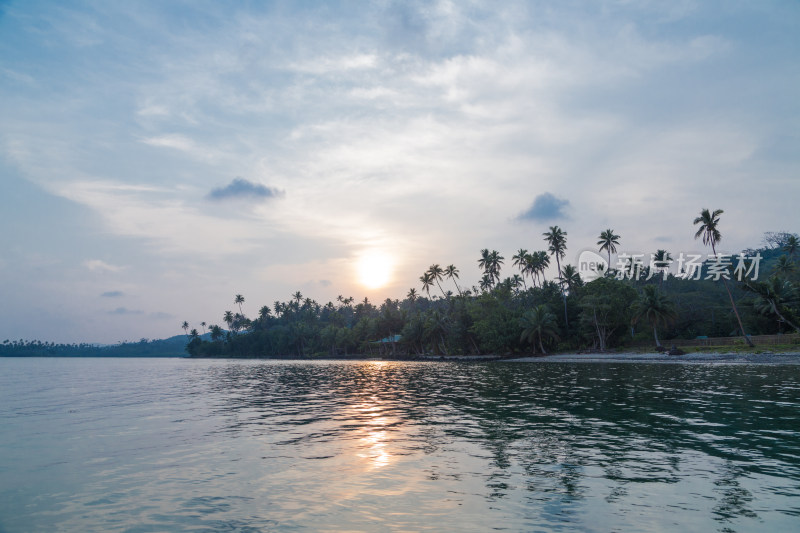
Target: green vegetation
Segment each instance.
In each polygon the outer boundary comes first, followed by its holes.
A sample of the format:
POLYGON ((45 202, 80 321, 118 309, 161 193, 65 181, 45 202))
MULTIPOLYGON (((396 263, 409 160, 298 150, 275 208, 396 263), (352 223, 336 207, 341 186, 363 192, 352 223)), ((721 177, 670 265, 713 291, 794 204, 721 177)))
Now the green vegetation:
MULTIPOLYGON (((341 296, 323 305, 296 292, 289 301, 262 307, 258 317, 252 320, 243 315, 241 294, 234 297, 240 313, 226 311, 223 315, 228 331, 211 324, 209 340, 204 340, 193 330, 186 350, 194 357, 342 357, 375 355, 405 357, 423 355, 476 354, 508 355, 570 350, 608 350, 649 345, 661 348, 661 339, 742 336, 741 345, 752 344, 745 331, 753 335, 800 332, 800 285, 797 235, 783 232, 766 234, 764 247, 743 251, 747 257, 762 256, 758 281, 737 282, 735 255, 724 268, 710 258, 695 272, 670 272, 674 259, 667 250, 656 250, 649 266, 630 260, 622 271, 610 268, 601 277, 586 284, 574 265, 562 264, 567 248, 565 231, 555 225, 542 235, 548 251, 518 250, 511 259, 515 272, 504 279, 501 274, 505 258, 496 250, 482 249, 476 263, 481 275, 479 285, 467 288, 458 284, 459 271, 453 264, 445 268, 433 263, 419 278, 420 286, 410 288, 404 301, 387 299, 378 305, 341 296), (559 273, 557 280, 546 280, 543 274, 553 256, 559 273), (457 293, 442 286, 445 280, 452 281, 457 293)), ((719 227, 721 212, 704 209, 696 220, 697 234, 714 252, 722 237, 719 227)), ((600 233, 599 250, 608 254, 609 264, 621 238, 609 228, 600 233)))

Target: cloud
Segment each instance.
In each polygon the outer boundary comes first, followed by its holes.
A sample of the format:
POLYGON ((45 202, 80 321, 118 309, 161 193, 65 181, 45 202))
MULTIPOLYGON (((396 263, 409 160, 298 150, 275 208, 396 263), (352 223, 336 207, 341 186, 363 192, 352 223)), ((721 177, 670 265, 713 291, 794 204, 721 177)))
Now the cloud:
POLYGON ((561 199, 548 192, 537 195, 529 209, 520 214, 517 218, 521 220, 546 221, 567 218, 567 216, 563 211, 564 208, 569 206, 569 201, 565 199, 561 199))
POLYGON ((131 310, 124 307, 119 307, 107 313, 113 315, 141 315, 143 312, 139 310, 131 310))
POLYGON ((101 260, 95 259, 84 261, 83 265, 93 272, 117 272, 122 271, 123 267, 118 266, 107 263, 101 260))
POLYGON ((116 298, 121 297, 125 294, 124 293, 120 291, 108 291, 101 294, 101 297, 110 298, 116 298))
POLYGON ((281 197, 284 193, 281 190, 256 183, 251 182, 242 178, 235 178, 233 181, 224 187, 213 189, 208 195, 209 200, 219 201, 231 199, 265 199, 281 197))

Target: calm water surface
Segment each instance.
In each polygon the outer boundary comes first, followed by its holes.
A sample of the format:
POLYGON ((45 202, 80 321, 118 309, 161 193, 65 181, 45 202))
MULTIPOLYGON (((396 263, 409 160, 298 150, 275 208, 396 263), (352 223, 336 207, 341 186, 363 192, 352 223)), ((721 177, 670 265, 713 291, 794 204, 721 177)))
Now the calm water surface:
POLYGON ((0 359, 0 532, 57 531, 488 531, 800 531, 800 365, 744 365, 495 363, 289 362, 138 359, 0 359))

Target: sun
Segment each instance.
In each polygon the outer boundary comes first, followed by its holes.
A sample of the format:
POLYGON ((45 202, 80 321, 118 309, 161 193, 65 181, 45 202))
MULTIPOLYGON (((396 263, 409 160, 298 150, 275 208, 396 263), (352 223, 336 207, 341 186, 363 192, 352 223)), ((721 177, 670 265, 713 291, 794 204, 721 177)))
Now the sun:
POLYGON ((372 289, 380 288, 384 286, 389 282, 392 273, 393 263, 392 258, 383 252, 375 251, 368 251, 361 255, 358 261, 358 272, 359 282, 366 287, 372 289))

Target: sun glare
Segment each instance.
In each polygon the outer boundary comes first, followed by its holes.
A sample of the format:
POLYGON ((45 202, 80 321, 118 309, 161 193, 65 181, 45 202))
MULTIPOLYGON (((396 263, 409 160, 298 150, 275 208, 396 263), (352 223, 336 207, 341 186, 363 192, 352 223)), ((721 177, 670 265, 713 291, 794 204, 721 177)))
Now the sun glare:
POLYGON ((392 261, 390 257, 384 253, 372 251, 366 253, 361 256, 358 262, 358 270, 359 282, 366 287, 373 289, 383 287, 389 282, 392 271, 392 261))

